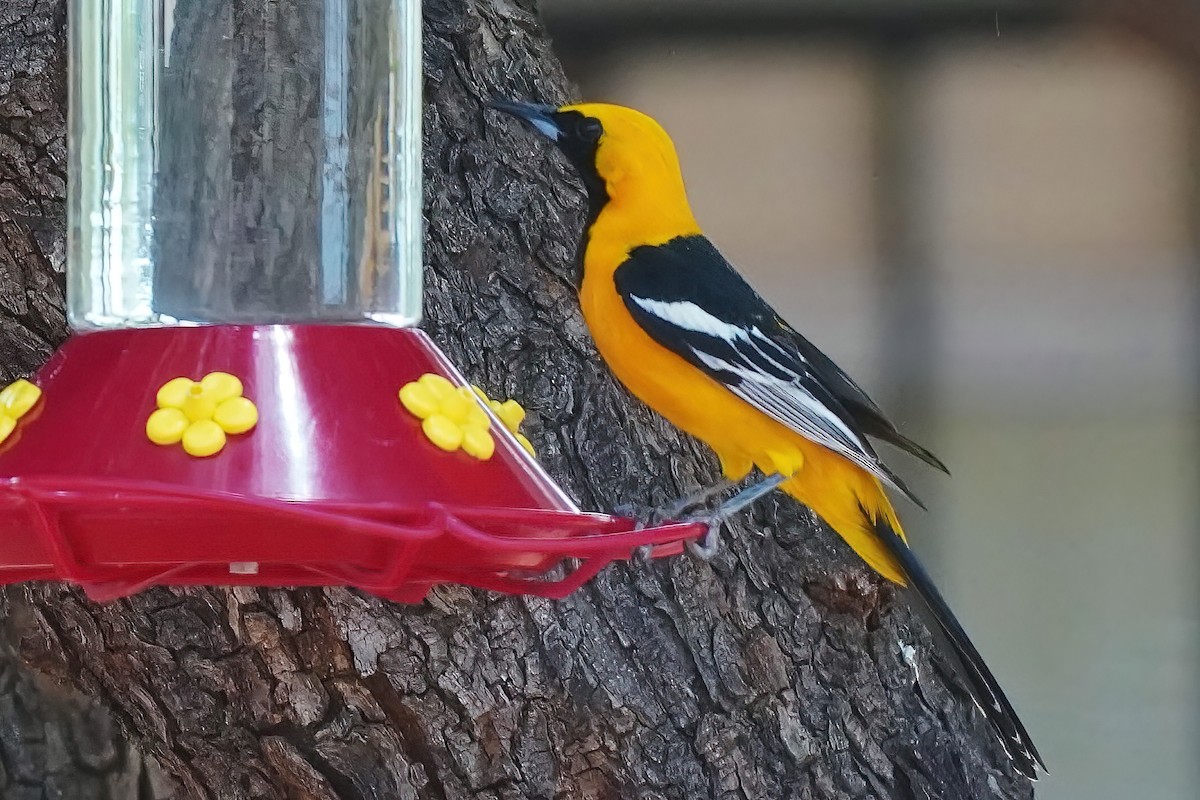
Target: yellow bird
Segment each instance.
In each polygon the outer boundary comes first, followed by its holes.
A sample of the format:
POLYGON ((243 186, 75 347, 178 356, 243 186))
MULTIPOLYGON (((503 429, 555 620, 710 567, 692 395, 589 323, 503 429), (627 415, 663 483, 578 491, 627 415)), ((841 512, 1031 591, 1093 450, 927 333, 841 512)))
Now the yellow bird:
POLYGON ((777 487, 812 509, 885 579, 913 588, 923 598, 956 652, 975 699, 1019 771, 1033 780, 1044 763, 1006 696, 910 548, 884 488, 885 483, 921 505, 900 479, 880 461, 867 436, 895 444, 945 472, 937 457, 899 433, 865 392, 824 354, 786 323, 720 254, 703 233, 690 208, 676 151, 670 137, 655 120, 637 111, 614 105, 587 103, 559 107, 497 101, 491 107, 519 118, 556 144, 579 173, 589 197, 589 212, 580 250, 582 264, 581 309, 602 358, 630 391, 676 426, 708 444, 717 454, 728 485, 743 479, 756 467, 768 478, 721 505, 710 529, 708 549, 724 518, 777 487))

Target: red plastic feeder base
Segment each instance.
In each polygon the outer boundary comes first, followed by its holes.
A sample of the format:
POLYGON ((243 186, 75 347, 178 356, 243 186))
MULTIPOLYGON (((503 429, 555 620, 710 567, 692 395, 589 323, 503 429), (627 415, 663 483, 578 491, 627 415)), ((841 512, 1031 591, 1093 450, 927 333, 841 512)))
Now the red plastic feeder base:
POLYGON ((452 582, 505 592, 563 598, 612 562, 647 546, 652 556, 674 555, 703 533, 703 525, 683 522, 638 530, 633 520, 580 512, 497 419, 490 425, 496 451, 488 461, 436 448, 397 399, 398 388, 432 371, 464 386, 464 379, 421 331, 367 326, 222 326, 126 330, 72 336, 33 379, 44 395, 0 447, 0 583, 45 579, 75 581, 97 600, 113 599, 155 585, 353 586, 388 599, 416 603, 437 583, 452 582), (145 435, 159 388, 175 377, 198 379, 217 370, 238 376, 260 415, 256 428, 230 437, 221 453, 201 458, 188 455, 180 445, 155 445, 145 435), (552 579, 546 576, 567 559, 581 560, 552 579))

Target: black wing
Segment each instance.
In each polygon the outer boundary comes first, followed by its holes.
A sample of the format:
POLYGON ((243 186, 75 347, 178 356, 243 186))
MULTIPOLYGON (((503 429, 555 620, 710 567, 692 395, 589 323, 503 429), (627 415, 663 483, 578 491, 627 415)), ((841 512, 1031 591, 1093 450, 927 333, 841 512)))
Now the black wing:
POLYGON ((736 395, 799 434, 843 456, 922 505, 902 481, 880 462, 857 419, 830 388, 830 381, 808 360, 790 338, 795 335, 703 236, 679 237, 663 245, 635 248, 614 274, 616 286, 633 318, 654 339, 728 387, 736 395))
POLYGON ((830 390, 852 416, 860 429, 865 435, 884 441, 905 451, 944 473, 950 474, 945 464, 927 449, 901 434, 868 395, 836 364, 814 345, 784 322, 779 320, 779 335, 788 341, 823 379, 830 390))

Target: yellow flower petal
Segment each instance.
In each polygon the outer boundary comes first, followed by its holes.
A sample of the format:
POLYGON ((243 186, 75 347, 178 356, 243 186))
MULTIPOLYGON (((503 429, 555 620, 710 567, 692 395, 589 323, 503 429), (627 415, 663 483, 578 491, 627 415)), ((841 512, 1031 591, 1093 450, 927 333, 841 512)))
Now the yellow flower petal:
POLYGON ((6 386, 0 393, 0 407, 15 421, 25 415, 38 401, 42 394, 42 389, 25 379, 19 379, 6 386))
POLYGON ((449 418, 457 424, 461 425, 466 422, 470 411, 475 404, 474 398, 469 396, 469 389, 467 395, 462 392, 455 392, 442 398, 440 404, 440 413, 449 418))
POLYGON ((463 429, 462 448, 466 453, 480 460, 487 460, 491 458, 494 452, 495 444, 493 439, 486 429, 475 426, 465 426, 463 429))
POLYGON ((522 406, 515 401, 510 399, 501 404, 497 410, 496 408, 496 413, 509 431, 515 433, 525 418, 526 413, 522 406))
POLYGON ((411 382, 402 387, 399 392, 399 400, 408 411, 419 418, 424 419, 437 412, 439 403, 435 395, 426 387, 417 382, 411 382))
POLYGON ((482 388, 477 385, 472 385, 471 389, 475 394, 482 402, 486 403, 490 402, 490 399, 482 388))
POLYGON ((200 384, 205 394, 211 398, 215 403, 219 404, 228 399, 241 396, 243 392, 243 385, 239 378, 231 374, 223 372, 211 372, 203 377, 200 384))
POLYGON ((0 413, 0 442, 5 441, 15 428, 17 420, 6 413, 0 413))
POLYGON ((196 422, 204 420, 211 420, 216 409, 217 403, 202 387, 200 383, 193 383, 180 407, 189 420, 196 422))
POLYGON ((449 380, 442 376, 434 373, 426 373, 419 378, 417 382, 422 386, 429 390, 438 401, 442 401, 446 397, 454 393, 456 388, 449 380))
POLYGON ((189 421, 181 410, 174 408, 161 408, 151 414, 146 423, 146 433, 151 442, 160 445, 168 445, 178 443, 182 438, 189 425, 189 421))
POLYGON ((181 408, 188 396, 190 391, 195 384, 190 378, 180 377, 169 381, 160 388, 156 397, 156 403, 159 408, 181 408))
POLYGON ((221 451, 226 443, 226 434, 217 423, 211 420, 201 420, 190 424, 183 434, 182 440, 183 449, 190 455, 197 457, 205 457, 213 455, 221 451))
POLYGON ((212 418, 227 434, 239 434, 251 430, 256 424, 258 420, 258 412, 254 403, 245 397, 235 396, 227 399, 218 404, 212 418))
POLYGON ((528 438, 519 432, 514 432, 514 436, 524 449, 532 456, 536 458, 536 452, 532 444, 528 438))
POLYGON ((428 439, 436 446, 443 450, 450 452, 456 450, 461 446, 463 439, 463 433, 462 428, 447 417, 439 413, 431 416, 424 420, 422 428, 428 439))
POLYGON ((486 431, 490 428, 491 421, 490 418, 478 402, 473 402, 468 410, 467 417, 463 425, 481 428, 486 431))

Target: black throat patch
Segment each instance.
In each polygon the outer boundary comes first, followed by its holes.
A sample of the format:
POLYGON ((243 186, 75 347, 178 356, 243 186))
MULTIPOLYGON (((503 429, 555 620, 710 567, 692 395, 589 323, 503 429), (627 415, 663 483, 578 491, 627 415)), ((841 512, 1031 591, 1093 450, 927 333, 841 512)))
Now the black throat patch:
POLYGON ((587 217, 576 255, 577 274, 576 279, 577 289, 582 284, 583 258, 589 238, 591 228, 610 199, 605 184, 596 167, 596 158, 599 141, 581 135, 587 122, 595 123, 577 110, 556 113, 556 122, 562 134, 556 143, 575 169, 587 193, 588 203, 587 217))

